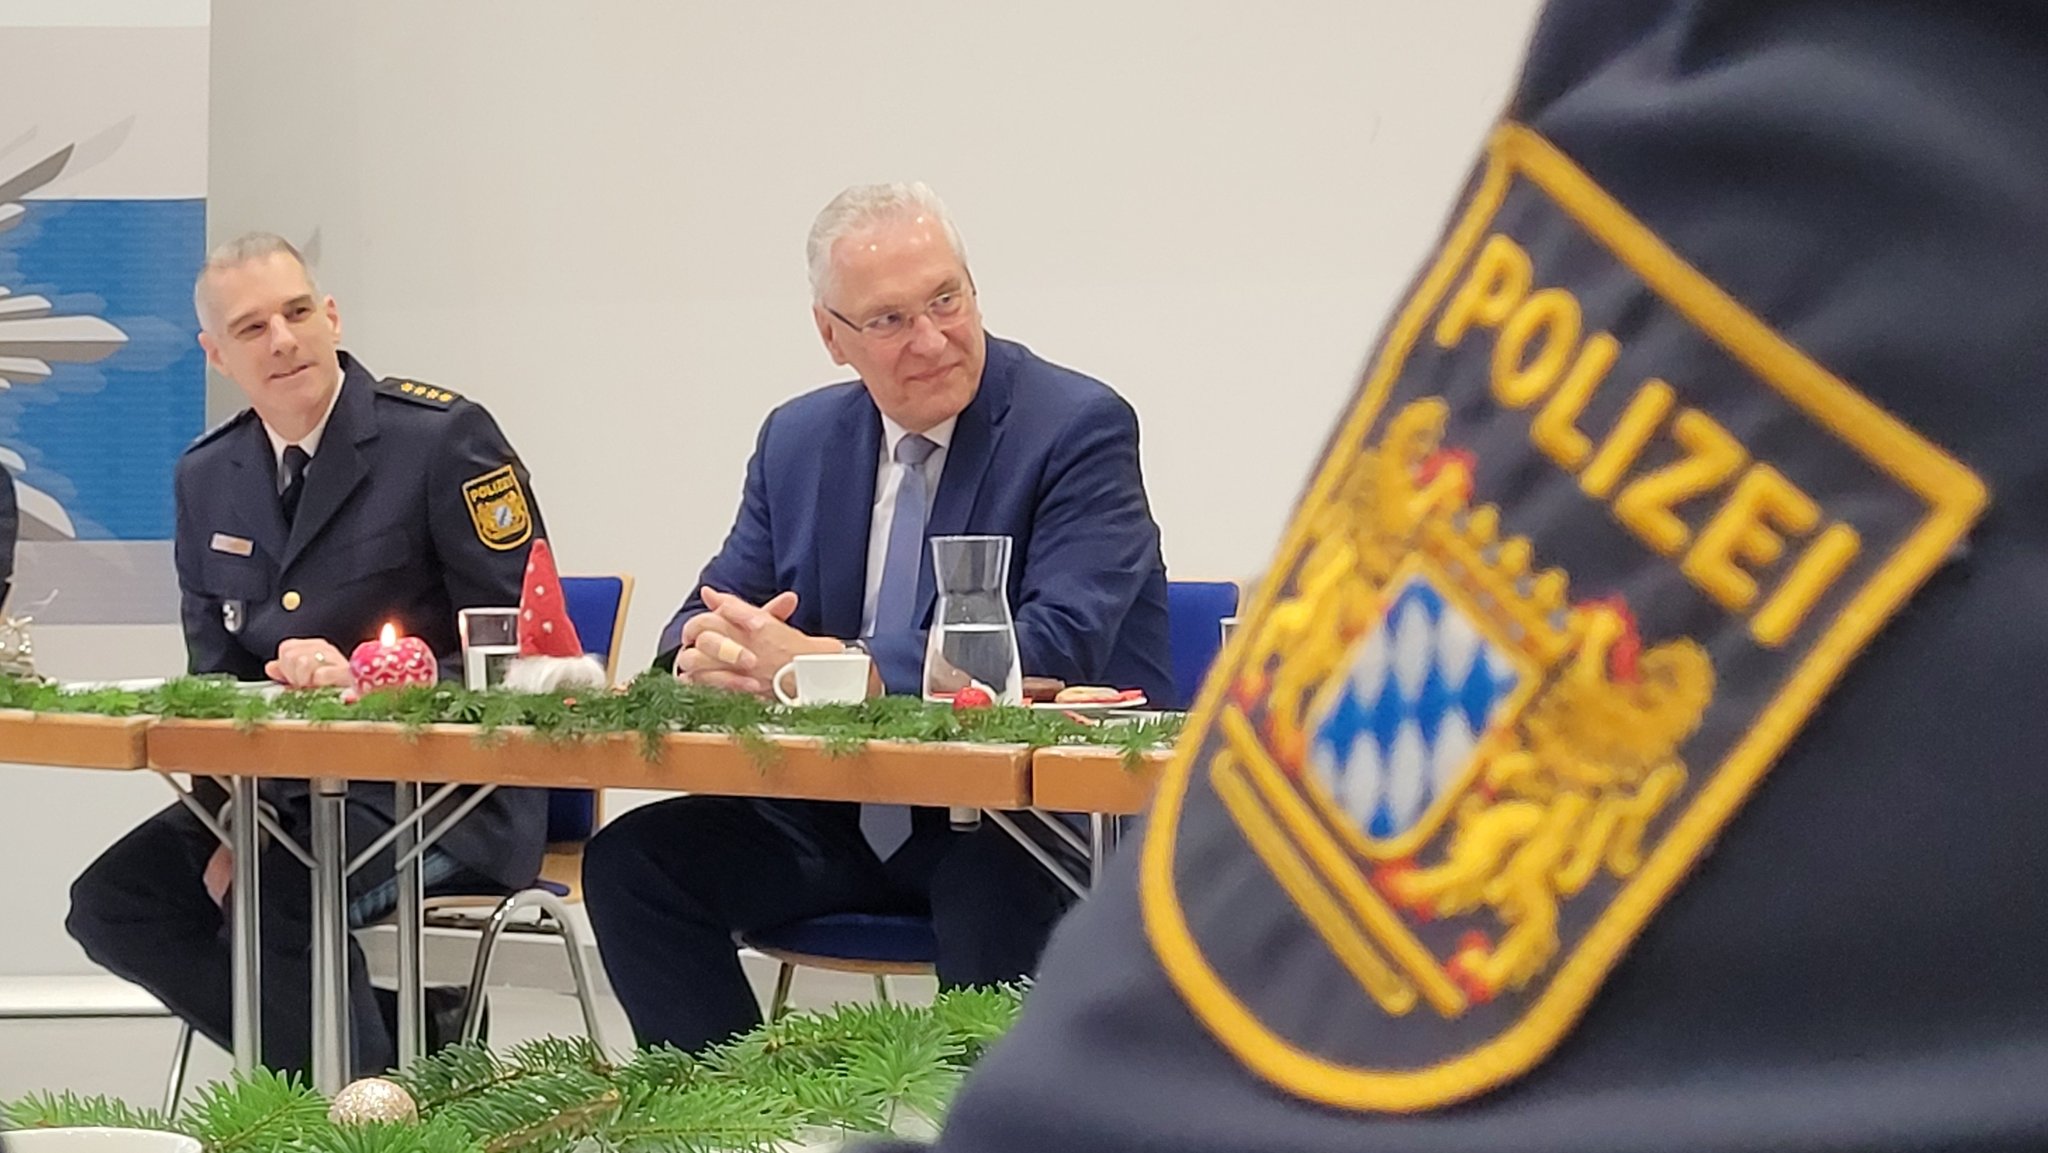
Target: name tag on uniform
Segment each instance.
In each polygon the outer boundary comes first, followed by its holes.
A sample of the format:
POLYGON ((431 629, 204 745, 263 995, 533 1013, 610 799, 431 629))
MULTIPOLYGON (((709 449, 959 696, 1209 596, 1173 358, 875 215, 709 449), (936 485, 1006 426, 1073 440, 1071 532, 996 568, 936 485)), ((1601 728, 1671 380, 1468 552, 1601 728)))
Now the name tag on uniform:
POLYGON ((211 536, 210 544, 211 550, 243 557, 250 557, 253 553, 253 542, 247 539, 217 532, 211 536))

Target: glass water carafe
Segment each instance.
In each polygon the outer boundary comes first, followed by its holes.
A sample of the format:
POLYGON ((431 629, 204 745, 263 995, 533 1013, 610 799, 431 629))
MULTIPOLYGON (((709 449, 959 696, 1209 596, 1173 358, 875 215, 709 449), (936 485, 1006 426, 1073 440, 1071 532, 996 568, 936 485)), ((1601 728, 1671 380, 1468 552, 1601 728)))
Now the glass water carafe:
POLYGON ((974 682, 986 688, 997 703, 1022 704, 1022 677, 1012 614, 1006 593, 1011 544, 1009 536, 938 536, 931 538, 936 596, 925 661, 924 692, 927 698, 947 698, 974 682))

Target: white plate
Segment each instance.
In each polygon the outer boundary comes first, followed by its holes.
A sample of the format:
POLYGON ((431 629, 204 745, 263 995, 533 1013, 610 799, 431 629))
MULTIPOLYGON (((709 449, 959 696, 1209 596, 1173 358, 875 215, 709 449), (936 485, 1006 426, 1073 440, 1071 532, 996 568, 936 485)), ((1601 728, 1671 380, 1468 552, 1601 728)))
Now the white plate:
POLYGON ((1107 713, 1143 709, 1148 705, 1147 697, 1141 696, 1110 701, 1074 702, 1067 703, 1053 702, 1035 702, 1030 705, 1035 710, 1066 712, 1084 716, 1102 715, 1107 713))

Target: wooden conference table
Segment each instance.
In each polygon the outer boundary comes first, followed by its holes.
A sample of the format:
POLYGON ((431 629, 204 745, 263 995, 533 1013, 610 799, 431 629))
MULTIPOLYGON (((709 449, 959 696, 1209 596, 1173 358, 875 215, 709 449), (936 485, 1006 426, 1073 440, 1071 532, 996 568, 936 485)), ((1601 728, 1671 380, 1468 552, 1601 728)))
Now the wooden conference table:
MULTIPOLYGON (((395 784, 401 820, 391 836, 399 858, 400 1053, 403 1059, 419 1053, 420 896, 417 860, 421 824, 428 841, 464 809, 416 821, 421 784, 677 790, 696 793, 925 805, 977 811, 1003 827, 1070 888, 1084 892, 1087 885, 1025 835, 1012 814, 1028 812, 1089 856, 1096 872, 1116 840, 1116 816, 1142 812, 1168 756, 1162 751, 1127 769, 1120 752, 1102 747, 871 742, 851 752, 828 752, 816 738, 769 737, 766 755, 725 734, 679 733, 663 737, 656 756, 646 757, 637 734, 550 743, 511 729, 482 740, 473 726, 437 725, 410 732, 390 723, 273 721, 242 729, 232 722, 42 714, 0 709, 0 761, 63 767, 190 774, 224 778, 235 811, 257 811, 257 783, 270 776, 309 779, 312 802, 311 844, 301 856, 313 873, 313 1081, 329 1095, 345 1085, 348 1073, 346 876, 342 808, 350 782, 395 784), (1050 813, 1088 813, 1091 834, 1085 841, 1050 813)), ((231 821, 222 833, 236 849, 232 909, 236 1068, 252 1069, 259 1053, 257 822, 231 821)))

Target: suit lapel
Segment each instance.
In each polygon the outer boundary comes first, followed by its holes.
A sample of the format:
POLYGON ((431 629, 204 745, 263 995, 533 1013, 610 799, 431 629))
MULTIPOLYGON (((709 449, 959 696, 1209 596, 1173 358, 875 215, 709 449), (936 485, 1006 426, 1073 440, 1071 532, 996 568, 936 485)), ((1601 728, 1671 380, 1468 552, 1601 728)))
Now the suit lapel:
POLYGON ((232 433, 240 439, 230 459, 237 476, 227 485, 227 498, 233 511, 230 523, 246 533, 267 560, 278 564, 286 545, 287 529, 277 491, 278 466, 276 456, 260 419, 250 419, 240 431, 232 433))
POLYGON ((817 565, 820 636, 856 637, 861 627, 868 559, 867 555, 881 440, 880 416, 863 388, 849 391, 849 400, 831 432, 834 439, 849 445, 845 451, 823 453, 816 504, 818 545, 812 551, 817 565))
MULTIPOLYGON (((1001 436, 1002 423, 1011 402, 1013 361, 1010 346, 991 337, 987 339, 987 355, 982 380, 975 397, 961 413, 945 455, 944 468, 927 525, 927 537, 964 534, 1001 436)), ((931 555, 928 548, 921 557, 915 620, 922 621, 928 617, 936 594, 931 555)))
POLYGON ((336 514, 369 473, 361 446, 378 435, 373 411, 375 380, 352 360, 346 363, 342 388, 316 454, 306 472, 305 489, 284 550, 280 568, 287 569, 336 514))

